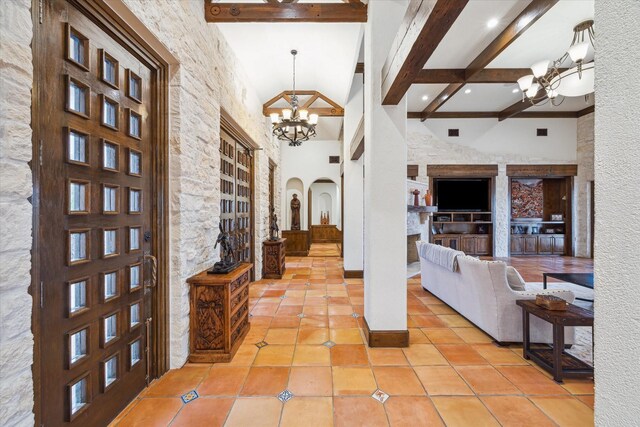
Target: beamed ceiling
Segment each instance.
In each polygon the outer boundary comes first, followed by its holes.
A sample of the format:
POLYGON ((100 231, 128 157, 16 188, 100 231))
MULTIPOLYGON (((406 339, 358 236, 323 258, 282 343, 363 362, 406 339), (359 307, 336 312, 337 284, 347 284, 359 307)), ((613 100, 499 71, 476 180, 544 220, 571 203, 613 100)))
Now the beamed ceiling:
MULTIPOLYGON (((523 101, 515 80, 529 72, 530 65, 543 59, 555 59, 563 55, 571 42, 573 25, 594 17, 594 0, 399 0, 406 8, 405 16, 398 27, 394 51, 390 52, 383 70, 383 99, 385 104, 396 104, 406 93, 410 118, 426 120, 437 118, 488 117, 502 120, 512 117, 575 117, 593 111, 594 99, 566 98, 560 106, 535 106, 523 101), (486 24, 493 19, 498 21, 494 28, 489 28, 486 24)), ((249 24, 220 24, 222 31, 243 64, 263 103, 280 93, 290 89, 291 76, 288 50, 295 48, 301 52, 298 58, 298 88, 321 92, 341 105, 346 101, 353 72, 363 72, 363 64, 357 62, 362 31, 362 10, 367 6, 358 0, 311 1, 307 0, 244 0, 234 2, 236 18, 225 22, 253 22, 249 24)), ((232 4, 223 2, 214 5, 224 8, 232 4)), ((205 13, 211 2, 205 0, 205 13)), ((594 58, 591 50, 587 59, 594 58)))

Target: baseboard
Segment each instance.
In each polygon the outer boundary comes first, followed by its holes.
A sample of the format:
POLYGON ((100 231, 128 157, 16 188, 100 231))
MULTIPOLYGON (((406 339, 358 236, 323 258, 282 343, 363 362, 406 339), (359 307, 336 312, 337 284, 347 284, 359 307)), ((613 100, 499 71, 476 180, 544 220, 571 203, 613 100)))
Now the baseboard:
POLYGON ((371 331, 365 317, 364 320, 365 333, 369 347, 387 347, 400 348, 409 346, 409 330, 384 331, 371 331))
POLYGON ((364 277, 363 270, 343 270, 343 272, 344 278, 349 279, 362 278, 364 277))

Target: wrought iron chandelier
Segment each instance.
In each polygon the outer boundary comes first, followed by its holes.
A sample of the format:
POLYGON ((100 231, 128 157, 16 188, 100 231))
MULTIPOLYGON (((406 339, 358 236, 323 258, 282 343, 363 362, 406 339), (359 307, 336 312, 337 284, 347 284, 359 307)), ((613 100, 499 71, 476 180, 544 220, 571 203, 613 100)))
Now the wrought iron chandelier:
POLYGON ((543 105, 550 101, 555 107, 563 102, 565 97, 571 97, 584 96, 586 101, 590 94, 594 92, 594 61, 584 63, 590 46, 594 47, 595 41, 595 36, 593 28, 593 20, 587 20, 575 25, 573 39, 570 46, 564 55, 553 61, 545 59, 536 63, 531 66, 532 73, 518 79, 518 85, 523 94, 523 101, 528 100, 534 105, 543 105), (561 67, 568 58, 572 60, 567 70, 562 71, 561 67))
POLYGON ((307 110, 303 109, 299 110, 298 99, 295 93, 295 63, 297 50, 290 50, 293 57, 293 89, 289 108, 282 109, 282 114, 276 113, 270 114, 273 130, 272 134, 280 140, 288 141, 290 146, 299 146, 305 141, 316 135, 315 127, 318 121, 318 114, 310 114, 307 110))

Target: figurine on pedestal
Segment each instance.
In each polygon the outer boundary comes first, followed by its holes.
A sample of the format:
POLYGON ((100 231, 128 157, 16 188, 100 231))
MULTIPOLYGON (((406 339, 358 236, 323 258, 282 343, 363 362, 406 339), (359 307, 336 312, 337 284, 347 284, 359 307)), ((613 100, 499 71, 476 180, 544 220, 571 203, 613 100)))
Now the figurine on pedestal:
POLYGON ((277 221, 278 219, 276 213, 275 215, 275 210, 272 206, 271 210, 270 221, 270 239, 271 241, 275 241, 279 240, 279 229, 277 221))
POLYGON ((292 199, 290 204, 291 210, 291 230, 300 230, 301 228, 300 223, 301 225, 300 218, 300 211, 301 203, 297 196, 297 194, 293 194, 292 199))
POLYGON ((221 261, 215 263, 213 268, 207 271, 211 274, 225 274, 230 272, 237 268, 239 264, 236 259, 234 254, 235 252, 235 245, 229 234, 223 230, 222 224, 219 224, 220 233, 217 238, 214 248, 215 249, 219 243, 221 247, 221 261))

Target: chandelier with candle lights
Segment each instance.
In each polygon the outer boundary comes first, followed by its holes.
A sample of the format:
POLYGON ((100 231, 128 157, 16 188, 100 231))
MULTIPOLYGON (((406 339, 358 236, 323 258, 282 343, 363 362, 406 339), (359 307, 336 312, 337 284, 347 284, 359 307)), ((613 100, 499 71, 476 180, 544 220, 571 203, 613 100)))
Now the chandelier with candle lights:
POLYGON ((594 48, 595 38, 593 27, 593 20, 588 20, 577 24, 574 28, 574 34, 572 42, 565 54, 554 61, 546 59, 531 65, 532 74, 521 77, 517 82, 523 94, 523 101, 528 100, 534 105, 543 105, 550 101, 555 106, 560 105, 566 97, 585 96, 586 100, 590 94, 594 92, 594 61, 584 63, 590 46, 594 48), (566 70, 561 69, 569 57, 571 62, 566 70))
POLYGON ((316 135, 315 127, 318 121, 318 114, 311 114, 305 109, 299 109, 298 98, 295 92, 295 63, 297 50, 290 50, 293 57, 293 90, 290 102, 290 107, 284 108, 281 113, 274 113, 270 114, 271 121, 273 128, 273 133, 279 140, 288 141, 290 146, 300 146, 303 142, 308 140, 316 135))

